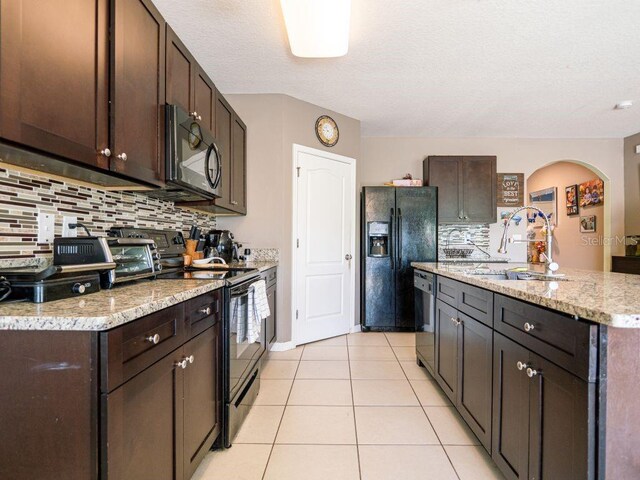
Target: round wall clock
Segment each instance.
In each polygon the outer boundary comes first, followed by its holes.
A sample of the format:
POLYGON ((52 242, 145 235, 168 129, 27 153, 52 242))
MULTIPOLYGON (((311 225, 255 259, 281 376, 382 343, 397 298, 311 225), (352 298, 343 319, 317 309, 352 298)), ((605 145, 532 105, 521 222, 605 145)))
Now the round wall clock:
POLYGON ((322 144, 328 147, 336 145, 339 139, 339 131, 336 122, 330 117, 324 114, 317 119, 315 127, 317 137, 322 144))

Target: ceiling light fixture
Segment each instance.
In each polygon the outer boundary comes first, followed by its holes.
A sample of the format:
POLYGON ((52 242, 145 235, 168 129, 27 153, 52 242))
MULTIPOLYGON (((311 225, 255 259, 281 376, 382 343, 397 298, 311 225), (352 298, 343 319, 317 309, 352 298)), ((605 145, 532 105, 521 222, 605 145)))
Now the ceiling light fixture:
POLYGON ((631 108, 633 106, 633 102, 631 101, 624 101, 617 103, 614 108, 614 109, 618 110, 622 110, 631 108))
POLYGON ((348 51, 350 17, 351 9, 351 0, 280 0, 292 54, 299 57, 314 58, 323 58, 338 57, 346 55, 348 51))

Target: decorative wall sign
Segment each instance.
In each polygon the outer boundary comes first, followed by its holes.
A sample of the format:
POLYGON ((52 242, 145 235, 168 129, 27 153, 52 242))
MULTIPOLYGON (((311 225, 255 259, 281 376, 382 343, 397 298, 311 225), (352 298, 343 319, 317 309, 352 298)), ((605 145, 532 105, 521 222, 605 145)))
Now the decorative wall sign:
POLYGON ((586 207, 600 205, 604 203, 604 187, 603 180, 599 179, 595 179, 587 182, 582 183, 579 185, 580 207, 586 207))
POLYGON ((497 207, 519 207, 524 206, 524 173, 497 173, 497 207))
POLYGON ((596 230, 596 215, 590 215, 588 216, 580 216, 580 229, 581 233, 594 233, 596 230))
POLYGON ((578 185, 572 185, 565 188, 566 210, 566 214, 569 216, 576 215, 579 213, 578 200, 578 185))

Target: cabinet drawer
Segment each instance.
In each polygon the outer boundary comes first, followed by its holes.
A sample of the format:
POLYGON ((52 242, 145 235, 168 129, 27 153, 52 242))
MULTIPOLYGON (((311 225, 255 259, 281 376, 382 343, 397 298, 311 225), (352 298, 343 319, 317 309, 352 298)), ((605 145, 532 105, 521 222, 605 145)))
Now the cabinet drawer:
POLYGON ((109 331, 100 333, 101 365, 101 391, 109 392, 149 366, 184 343, 185 339, 185 331, 183 318, 184 314, 183 304, 178 304, 126 324, 109 331))
POLYGON ((597 341, 597 326, 593 325, 507 297, 496 294, 494 301, 494 328, 508 337, 580 377, 591 382, 596 381, 597 341))
POLYGON ((266 283, 266 287, 268 288, 276 284, 277 280, 277 270, 276 268, 272 268, 262 273, 262 278, 266 283))
POLYGON ((493 327, 493 292, 460 282, 458 292, 458 301, 457 308, 462 312, 481 322, 490 327, 493 327))
POLYGON ((188 340, 201 333, 221 320, 222 316, 222 288, 191 299, 186 302, 185 307, 186 337, 188 340))
POLYGON ((460 283, 456 281, 442 276, 438 276, 436 283, 436 291, 437 289, 436 297, 442 301, 456 308, 457 308, 458 288, 459 290, 460 283))

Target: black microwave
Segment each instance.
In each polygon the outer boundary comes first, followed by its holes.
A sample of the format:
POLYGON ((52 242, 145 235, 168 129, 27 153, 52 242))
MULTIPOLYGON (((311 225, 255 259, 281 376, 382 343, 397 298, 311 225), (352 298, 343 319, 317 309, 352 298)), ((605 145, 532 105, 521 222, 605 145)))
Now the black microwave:
POLYGON ((166 147, 165 152, 166 165, 165 174, 166 186, 161 189, 144 192, 153 197, 179 202, 210 200, 220 197, 220 188, 222 177, 222 161, 221 154, 214 137, 198 120, 176 105, 166 105, 165 110, 166 138, 165 143, 166 147))

